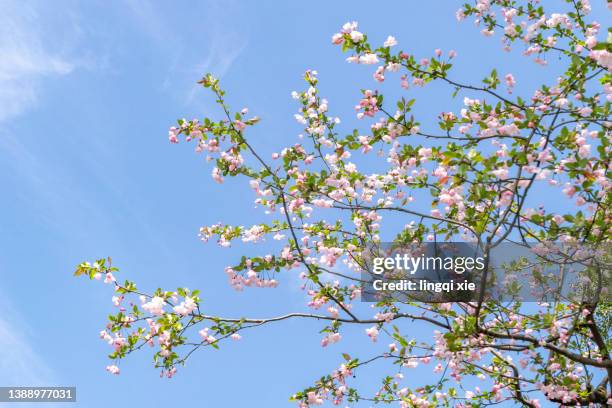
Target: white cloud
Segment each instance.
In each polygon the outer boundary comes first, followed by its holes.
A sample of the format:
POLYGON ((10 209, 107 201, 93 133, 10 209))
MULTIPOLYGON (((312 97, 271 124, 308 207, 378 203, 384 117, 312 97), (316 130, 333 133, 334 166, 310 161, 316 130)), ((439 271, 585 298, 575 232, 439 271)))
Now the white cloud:
POLYGON ((57 44, 51 44, 45 32, 45 22, 35 8, 30 4, 18 1, 0 0, 0 49, 0 122, 23 113, 37 103, 41 82, 46 79, 69 74, 74 69, 75 65, 59 52, 54 52, 51 48, 59 48, 57 44))
POLYGON ((46 386, 55 385, 56 375, 47 365, 44 360, 34 349, 29 341, 33 334, 31 329, 24 321, 22 317, 8 301, 6 297, 0 291, 0 309, 3 313, 0 317, 0 385, 5 386, 46 386))
POLYGON ((23 333, 19 329, 0 318, 0 383, 4 386, 47 386, 54 383, 52 372, 36 352, 31 347, 27 339, 23 337, 23 333))
POLYGON ((247 44, 246 40, 236 33, 223 33, 219 30, 215 30, 210 41, 206 57, 201 63, 196 66, 196 71, 202 75, 210 71, 217 77, 223 77, 231 67, 233 63, 241 54, 247 44))
MULTIPOLYGON (((207 73, 211 73, 218 78, 222 78, 232 66, 234 62, 240 55, 246 46, 248 41, 235 33, 231 35, 221 34, 219 31, 215 30, 209 44, 207 55, 203 61, 197 64, 192 72, 198 79, 207 73)), ((192 103, 201 90, 201 86, 194 83, 191 87, 187 97, 187 104, 192 103)))
POLYGON ((246 47, 248 43, 248 37, 245 32, 234 27, 229 27, 227 21, 235 21, 235 17, 242 12, 242 6, 234 1, 211 1, 207 6, 206 15, 207 19, 206 24, 208 28, 206 42, 206 46, 201 49, 191 51, 200 52, 206 52, 206 57, 194 67, 198 75, 202 75, 208 72, 212 73, 219 78, 224 76, 246 47))
POLYGON ((189 29, 175 30, 167 21, 167 13, 172 11, 164 9, 165 4, 148 0, 128 0, 127 4, 132 14, 133 20, 138 28, 155 41, 156 45, 171 62, 167 76, 162 85, 165 90, 177 90, 181 95, 186 95, 185 104, 192 104, 201 87, 195 83, 206 73, 210 72, 219 78, 224 76, 248 44, 248 38, 243 29, 236 26, 222 23, 233 20, 232 16, 242 12, 239 4, 231 0, 210 0, 198 3, 193 9, 192 13, 201 23, 189 29))

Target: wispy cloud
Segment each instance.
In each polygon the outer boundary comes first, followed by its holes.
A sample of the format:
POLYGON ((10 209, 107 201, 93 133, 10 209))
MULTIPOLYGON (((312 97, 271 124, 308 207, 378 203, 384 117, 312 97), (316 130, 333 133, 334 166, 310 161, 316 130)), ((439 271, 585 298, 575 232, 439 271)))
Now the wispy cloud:
POLYGON ((164 54, 171 62, 168 68, 168 74, 163 84, 165 90, 177 90, 185 96, 184 102, 189 105, 194 101, 197 89, 196 82, 205 73, 210 72, 219 78, 224 76, 244 50, 248 43, 248 36, 244 29, 227 23, 235 20, 235 16, 241 13, 240 5, 236 1, 226 0, 222 1, 214 0, 204 1, 193 7, 192 13, 200 16, 201 23, 191 30, 173 30, 164 13, 163 4, 152 2, 148 0, 128 0, 128 4, 132 13, 134 21, 141 31, 154 40, 159 48, 163 50, 164 54))
POLYGON ((44 20, 32 3, 25 3, 20 1, 0 0, 0 49, 0 121, 4 121, 26 111, 37 103, 41 82, 47 78, 51 78, 68 74, 74 70, 75 64, 60 52, 57 43, 52 43, 46 33, 46 25, 44 20))
POLYGON ((9 302, 7 298, 0 291, 0 309, 3 313, 0 317, 0 383, 4 386, 47 386, 55 384, 56 376, 52 369, 48 367, 44 360, 34 349, 31 344, 32 331, 24 322, 21 315, 9 302))
MULTIPOLYGON (((205 59, 196 65, 193 71, 193 75, 201 76, 207 73, 211 73, 221 79, 227 72, 246 47, 248 42, 246 38, 235 32, 227 33, 223 33, 219 28, 213 32, 205 59)), ((193 85, 188 95, 187 102, 191 103, 200 87, 193 85)))
MULTIPOLYGON (((222 77, 231 67, 234 62, 240 55, 248 44, 248 38, 245 33, 230 29, 216 19, 209 24, 209 30, 206 47, 199 51, 207 53, 202 61, 195 66, 195 70, 200 74, 211 71, 218 77, 222 77)), ((212 6, 213 15, 217 16, 222 12, 219 10, 215 11, 219 6, 212 6)))

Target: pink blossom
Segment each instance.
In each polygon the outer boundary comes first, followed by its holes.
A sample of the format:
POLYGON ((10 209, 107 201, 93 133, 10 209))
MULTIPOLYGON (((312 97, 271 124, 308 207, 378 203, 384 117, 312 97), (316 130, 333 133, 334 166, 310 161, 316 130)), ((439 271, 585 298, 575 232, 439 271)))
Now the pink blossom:
POLYGON ((384 43, 383 42, 384 47, 391 47, 397 45, 397 40, 392 36, 388 36, 384 43))
POLYGON ((235 128, 239 131, 241 131, 245 129, 246 128, 246 124, 243 122, 239 120, 236 120, 234 123, 235 128))
POLYGON ((358 23, 355 21, 351 21, 353 22, 348 22, 343 25, 342 28, 342 32, 345 33, 349 33, 358 28, 358 23))
POLYGON ((596 46, 598 42, 595 36, 589 36, 588 38, 587 36, 585 43, 587 47, 587 48, 591 49, 595 47, 596 46))
POLYGON ((352 30, 354 31, 351 31, 349 35, 350 35, 352 41, 356 43, 364 40, 364 35, 360 32, 356 30, 352 30))
POLYGON ((342 339, 340 333, 331 333, 322 339, 321 344, 322 347, 326 347, 330 344, 333 344, 338 342, 342 339))
POLYGON ((161 297, 157 296, 153 296, 150 301, 143 304, 142 309, 148 312, 153 315, 163 315, 164 311, 163 309, 166 304, 165 300, 161 297))
POLYGON ((376 342, 379 334, 378 328, 376 326, 372 326, 372 327, 366 329, 365 331, 367 335, 373 341, 371 342, 376 342))
POLYGON ((572 185, 568 183, 566 183, 565 188, 562 190, 563 194, 564 194, 570 198, 575 194, 576 190, 576 188, 572 185))
POLYGON ((370 65, 375 64, 379 62, 377 55, 373 53, 367 53, 359 57, 359 63, 370 65))
POLYGON ((379 66, 373 75, 374 79, 379 82, 383 83, 385 79, 384 72, 385 68, 383 66, 379 66))
POLYGON ((169 141, 172 143, 179 143, 178 134, 179 130, 177 128, 173 127, 171 127, 169 131, 169 141))
POLYGON ((176 313, 184 316, 189 314, 194 310, 197 308, 197 304, 192 297, 185 297, 185 300, 178 305, 173 308, 173 309, 176 313))
POLYGON ((491 173, 500 179, 507 179, 509 174, 509 172, 508 168, 504 167, 500 167, 500 168, 491 171, 491 173))
POLYGON ((307 401, 309 405, 319 405, 323 404, 324 400, 315 392, 311 391, 307 393, 307 401))
POLYGON ((419 156, 421 161, 425 161, 432 156, 432 149, 430 148, 421 148, 418 150, 418 154, 419 156))
POLYGON ((211 174, 214 181, 220 184, 222 184, 224 181, 223 176, 222 178, 221 172, 218 167, 214 167, 211 174))
POLYGON ((203 340, 205 342, 211 344, 215 343, 217 340, 215 337, 209 334, 209 328, 205 328, 201 330, 198 333, 203 340))
POLYGON ((119 375, 120 374, 120 370, 118 366, 114 365, 110 365, 106 367, 106 370, 110 373, 115 375, 119 375))
POLYGON ((594 60, 600 65, 604 67, 609 70, 612 69, 612 53, 611 53, 604 49, 600 50, 593 50, 589 53, 589 57, 594 60))
POLYGON ((578 153, 579 157, 583 158, 587 158, 590 156, 591 152, 590 153, 591 145, 585 144, 581 146, 580 147, 578 153))

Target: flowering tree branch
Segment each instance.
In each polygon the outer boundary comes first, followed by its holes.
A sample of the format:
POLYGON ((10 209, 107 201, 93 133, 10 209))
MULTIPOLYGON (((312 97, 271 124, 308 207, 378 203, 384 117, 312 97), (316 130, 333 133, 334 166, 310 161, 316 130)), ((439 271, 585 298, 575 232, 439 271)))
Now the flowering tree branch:
MULTIPOLYGON (((211 176, 220 185, 228 177, 245 177, 267 219, 251 226, 217 224, 200 228, 201 240, 215 239, 224 248, 239 240, 248 245, 270 237, 280 243, 277 253, 243 258, 225 270, 232 288, 277 288, 284 273, 299 272, 308 298, 307 308, 326 312, 298 311, 270 318, 224 317, 203 313, 200 292, 187 289, 140 291, 133 282, 118 283, 110 258, 79 265, 76 274, 114 284, 113 304, 119 309, 99 335, 114 348, 110 358, 118 361, 148 345, 155 350, 154 365, 170 378, 194 351, 207 347, 218 348, 225 340, 239 340, 243 330, 290 319, 312 319, 323 323, 321 346, 326 347, 341 341, 344 325, 367 325, 365 332, 376 351, 373 358, 359 359, 343 353, 340 367, 291 397, 302 407, 363 401, 411 407, 446 406, 485 406, 510 401, 523 406, 539 407, 543 401, 569 405, 612 405, 611 305, 602 300, 589 302, 566 299, 533 305, 495 301, 484 296, 485 286, 476 302, 428 303, 385 299, 373 304, 376 312, 371 318, 359 304, 365 248, 382 243, 381 235, 396 244, 459 240, 475 243, 486 255, 508 241, 532 249, 540 257, 548 256, 551 242, 582 244, 600 250, 610 242, 611 163, 610 158, 610 102, 612 98, 612 44, 598 39, 601 24, 589 21, 590 6, 587 0, 568 0, 565 13, 547 13, 537 1, 481 0, 464 5, 457 13, 457 19, 474 18, 486 37, 502 31, 503 48, 522 47, 525 56, 544 66, 550 53, 562 58, 563 74, 520 97, 514 75, 493 70, 479 84, 468 84, 449 76, 457 53, 435 50, 432 56, 419 59, 407 50, 398 50, 398 41, 392 36, 376 48, 354 22, 345 24, 331 41, 349 55, 348 63, 377 66, 372 78, 379 84, 396 74, 403 94, 437 80, 450 86, 453 96, 465 95, 459 112, 441 112, 435 130, 423 130, 413 111, 415 99, 388 100, 378 89, 363 89, 355 107, 357 120, 370 126, 342 133, 339 119, 329 113, 329 102, 319 95, 317 71, 305 72, 306 90, 292 93, 299 106, 295 117, 305 130, 299 141, 266 158, 252 143, 251 131, 260 118, 230 109, 218 80, 208 73, 199 83, 214 93, 223 119, 181 120, 169 132, 170 143, 196 142, 196 151, 215 163, 211 176), (373 364, 387 364, 389 372, 372 396, 348 385, 350 378, 373 364), (439 379, 431 384, 406 383, 404 372, 431 364, 439 379), (560 211, 536 205, 533 191, 549 189, 551 202, 566 202, 560 211), (410 321, 432 326, 433 332, 417 340, 410 333, 410 321), (482 386, 466 386, 469 377, 482 379, 482 386), (378 339, 386 337, 390 343, 381 350, 378 339), (367 159, 375 152, 385 160, 367 159), (403 221, 384 223, 382 218, 403 221)), ((594 273, 605 280, 610 270, 609 254, 594 264, 594 273)), ((538 265, 531 263, 518 267, 538 273, 538 265)), ((118 375, 117 362, 106 369, 118 375)), ((563 267, 567 260, 550 261, 563 267)))

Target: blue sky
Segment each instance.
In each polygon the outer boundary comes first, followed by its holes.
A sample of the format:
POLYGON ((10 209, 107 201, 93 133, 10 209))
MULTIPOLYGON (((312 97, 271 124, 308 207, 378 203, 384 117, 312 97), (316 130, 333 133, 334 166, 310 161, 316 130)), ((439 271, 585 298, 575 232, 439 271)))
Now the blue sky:
MULTIPOLYGON (((221 251, 213 244, 203 245, 196 236, 200 226, 222 221, 250 225, 263 217, 244 196, 245 181, 229 182, 221 188, 210 180, 210 167, 186 145, 170 146, 166 131, 177 119, 217 114, 209 95, 194 83, 208 70, 221 77, 235 110, 247 106, 264 120, 253 133, 254 143, 265 150, 294 143, 300 128, 291 117, 297 108, 289 93, 304 86, 300 78, 306 68, 320 72, 321 92, 329 98, 331 111, 345 119, 346 131, 355 117, 352 108, 359 96, 359 88, 375 88, 371 69, 347 65, 339 50, 330 44, 330 37, 347 20, 358 20, 361 30, 380 43, 390 34, 397 36, 401 47, 419 56, 430 56, 435 48, 459 51, 454 76, 469 80, 483 77, 494 67, 506 67, 500 73, 513 72, 522 87, 530 87, 555 72, 555 61, 547 70, 501 50, 498 39, 484 39, 470 22, 457 23, 453 14, 461 3, 445 1, 416 2, 266 2, 230 1, 168 2, 140 0, 120 1, 0 1, 0 180, 3 190, 0 213, 0 385, 77 385, 79 407, 183 405, 194 402, 203 407, 289 407, 288 396, 340 364, 340 351, 365 349, 369 341, 360 328, 342 344, 320 349, 317 323, 290 322, 246 333, 240 345, 230 344, 216 352, 202 351, 171 381, 158 378, 149 354, 136 355, 123 363, 119 378, 105 373, 107 346, 96 337, 112 307, 108 288, 71 277, 75 265, 84 260, 111 255, 122 274, 146 289, 183 286, 202 289, 206 311, 231 316, 267 316, 303 309, 304 297, 294 276, 282 276, 280 289, 234 292, 226 283, 223 267, 232 263, 242 248, 221 251)), ((420 98, 416 108, 423 121, 455 106, 448 89, 437 85, 410 92, 420 98)))

